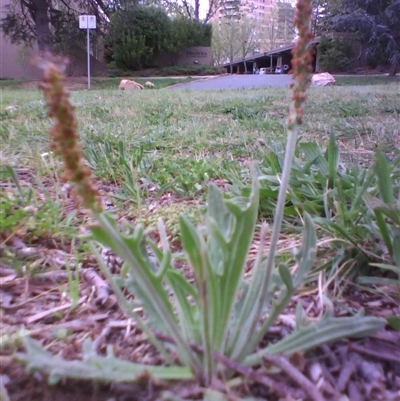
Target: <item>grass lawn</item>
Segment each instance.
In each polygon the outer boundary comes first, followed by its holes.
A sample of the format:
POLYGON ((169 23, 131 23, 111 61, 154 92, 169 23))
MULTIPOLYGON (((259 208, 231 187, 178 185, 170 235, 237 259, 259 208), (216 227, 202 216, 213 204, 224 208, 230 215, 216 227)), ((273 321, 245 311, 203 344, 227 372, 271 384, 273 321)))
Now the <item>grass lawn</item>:
POLYGON ((394 77, 384 76, 364 75, 356 76, 347 76, 335 75, 336 83, 337 86, 342 86, 375 85, 385 85, 393 83, 400 83, 400 76, 398 75, 394 77))
MULTIPOLYGON (((166 88, 155 91, 115 91, 119 78, 93 78, 94 91, 72 91, 71 98, 76 110, 86 159, 96 178, 106 206, 121 219, 143 223, 152 237, 159 217, 163 217, 174 250, 179 250, 178 215, 186 212, 193 221, 200 221, 209 182, 214 182, 228 195, 234 182, 249 183, 248 161, 257 160, 261 168, 271 160, 271 152, 282 154, 285 138, 285 121, 291 93, 286 89, 243 90, 218 92, 170 91, 166 88)), ((108 343, 117 355, 130 360, 144 360, 152 351, 136 327, 129 336, 125 317, 111 298, 101 305, 81 300, 84 296, 92 300, 94 284, 71 271, 77 265, 81 269, 96 268, 96 262, 85 242, 77 238, 88 231, 85 213, 75 211, 69 187, 61 181, 62 163, 51 154, 47 132, 51 124, 47 117, 41 92, 36 89, 21 89, 18 82, 1 81, 0 123, 0 183, 2 187, 0 198, 1 241, 0 266, 9 280, 2 282, 2 334, 2 357, 6 361, 5 370, 12 380, 9 395, 29 400, 33 392, 63 401, 66 392, 77 401, 90 399, 92 390, 82 386, 79 393, 71 388, 61 387, 49 389, 35 377, 27 376, 6 358, 20 346, 21 326, 26 327, 34 338, 42 339, 50 351, 74 359, 81 357, 80 347, 85 337, 99 338, 98 351, 104 353, 108 343), (57 309, 62 303, 68 307, 57 309)), ((357 77, 337 77, 338 87, 310 88, 299 142, 316 143, 326 148, 331 132, 335 134, 342 158, 341 171, 344 165, 371 166, 375 150, 380 149, 392 160, 400 154, 400 82, 378 77, 357 77)), ((395 314, 400 312, 392 291, 379 289, 363 303, 359 287, 351 287, 356 273, 345 277, 341 289, 337 290, 340 274, 352 265, 348 258, 345 265, 338 266, 319 282, 331 286, 335 310, 359 310, 362 306, 371 314, 387 306, 395 314), (349 293, 357 295, 343 307, 349 293)), ((285 221, 278 256, 281 262, 293 260, 293 248, 299 244, 301 219, 297 217, 295 224, 289 216, 285 221)), ((317 268, 301 295, 284 315, 293 320, 297 301, 310 310, 318 309, 318 287, 315 283, 320 272, 317 268)), ((340 247, 325 230, 318 230, 322 250, 318 255, 318 267, 323 266, 340 247)), ((114 390, 97 387, 96 400, 110 399, 114 390)), ((175 79, 164 78, 151 81, 159 88, 177 83, 175 79)), ((131 390, 146 394, 147 388, 138 388, 131 390)), ((109 259, 118 267, 118 262, 112 254, 109 259)), ((266 400, 262 392, 253 394, 266 400)), ((260 221, 270 217, 260 214, 260 221)), ((142 84, 148 79, 136 79, 142 84)))
MULTIPOLYGON (((158 77, 149 78, 125 77, 121 78, 117 77, 91 77, 91 89, 98 90, 117 89, 121 80, 124 79, 132 79, 143 85, 148 81, 151 81, 154 85, 154 89, 159 89, 180 83, 187 83, 192 81, 197 78, 187 77, 180 78, 158 77)), ((0 89, 35 89, 37 85, 36 82, 22 80, 4 79, 0 79, 0 89)), ((67 86, 73 90, 81 90, 87 88, 87 77, 71 77, 67 79, 67 86)))

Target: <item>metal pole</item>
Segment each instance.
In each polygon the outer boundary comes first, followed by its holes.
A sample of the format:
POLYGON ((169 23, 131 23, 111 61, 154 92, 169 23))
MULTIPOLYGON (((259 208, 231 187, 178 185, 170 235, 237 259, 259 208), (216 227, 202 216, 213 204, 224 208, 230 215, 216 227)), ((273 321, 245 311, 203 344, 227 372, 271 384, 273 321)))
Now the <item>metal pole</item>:
POLYGON ((89 21, 87 21, 87 59, 88 77, 88 89, 89 91, 91 87, 90 76, 90 38, 89 21))

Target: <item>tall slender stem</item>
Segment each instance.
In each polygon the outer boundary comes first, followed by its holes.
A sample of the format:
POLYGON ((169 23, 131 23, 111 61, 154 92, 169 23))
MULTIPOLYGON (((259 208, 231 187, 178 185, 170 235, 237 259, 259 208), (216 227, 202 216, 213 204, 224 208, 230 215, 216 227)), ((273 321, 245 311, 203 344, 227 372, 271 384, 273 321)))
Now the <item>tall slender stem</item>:
MULTIPOLYGON (((292 68, 293 72, 293 81, 290 86, 293 92, 287 123, 287 141, 285 157, 280 186, 276 210, 275 209, 274 224, 270 244, 270 248, 266 264, 265 272, 262 279, 262 284, 254 312, 249 318, 251 320, 249 334, 253 333, 257 325, 266 298, 271 274, 274 264, 283 219, 286 197, 296 145, 298 133, 302 122, 302 117, 303 111, 302 106, 306 99, 306 93, 310 83, 311 64, 312 60, 310 41, 313 36, 311 30, 311 13, 312 11, 311 0, 298 0, 296 7, 295 25, 297 28, 299 36, 293 52, 292 68)), ((251 340, 241 343, 233 356, 240 359, 245 356, 246 352, 250 349, 254 348, 262 338, 269 327, 271 319, 267 319, 255 336, 251 337, 251 340)))

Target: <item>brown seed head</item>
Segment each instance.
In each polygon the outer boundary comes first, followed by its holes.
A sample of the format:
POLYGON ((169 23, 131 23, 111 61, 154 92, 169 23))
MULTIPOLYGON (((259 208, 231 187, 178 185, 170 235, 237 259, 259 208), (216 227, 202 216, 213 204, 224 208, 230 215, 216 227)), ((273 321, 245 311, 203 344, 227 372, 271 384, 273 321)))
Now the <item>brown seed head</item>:
POLYGON ((48 56, 44 59, 40 59, 37 64, 43 71, 42 82, 38 85, 42 89, 47 107, 48 116, 55 122, 50 131, 51 141, 50 145, 56 154, 62 157, 64 164, 65 170, 62 177, 65 181, 71 181, 75 186, 75 192, 85 207, 98 212, 102 210, 101 200, 99 194, 92 177, 91 170, 87 167, 83 158, 79 135, 77 129, 77 121, 74 108, 69 99, 69 94, 65 87, 65 79, 63 73, 67 60, 63 58, 57 58, 52 56, 48 56))
MULTIPOLYGON (((295 119, 298 124, 302 124, 302 118, 303 112, 302 105, 306 99, 306 92, 310 84, 311 64, 313 59, 312 54, 312 50, 310 43, 313 37, 311 30, 311 13, 312 11, 311 0, 297 0, 296 11, 294 23, 298 31, 298 40, 292 52, 293 56, 292 62, 293 82, 290 87, 293 91, 292 99, 293 103, 292 108, 292 112, 295 113, 295 119)), ((291 118, 289 122, 289 127, 294 124, 293 118, 291 118)))

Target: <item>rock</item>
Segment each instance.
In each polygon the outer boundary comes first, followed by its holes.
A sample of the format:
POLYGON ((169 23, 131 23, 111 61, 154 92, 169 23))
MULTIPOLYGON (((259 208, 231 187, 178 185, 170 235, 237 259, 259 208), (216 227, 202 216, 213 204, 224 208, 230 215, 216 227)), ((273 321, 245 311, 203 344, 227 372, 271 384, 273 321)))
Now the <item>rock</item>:
POLYGON ((11 112, 11 113, 16 111, 20 108, 19 107, 18 105, 9 105, 11 106, 7 106, 5 109, 5 111, 11 112))
POLYGON ((120 90, 139 90, 143 89, 143 86, 140 84, 132 80, 128 80, 124 79, 125 80, 121 80, 119 87, 120 90))
POLYGON ((319 86, 330 86, 335 85, 335 78, 330 74, 325 72, 325 73, 316 74, 312 76, 312 85, 319 86))
POLYGON ((153 83, 149 81, 148 80, 145 84, 146 87, 150 88, 154 88, 155 87, 154 83, 153 83))

